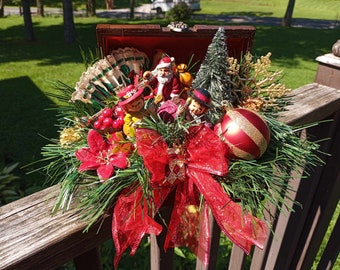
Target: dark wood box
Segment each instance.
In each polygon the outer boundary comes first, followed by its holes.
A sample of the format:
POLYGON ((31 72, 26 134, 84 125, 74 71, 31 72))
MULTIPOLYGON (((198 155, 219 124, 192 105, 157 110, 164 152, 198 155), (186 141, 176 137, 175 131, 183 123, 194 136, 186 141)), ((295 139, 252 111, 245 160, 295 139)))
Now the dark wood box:
POLYGON ((109 54, 113 50, 120 48, 133 47, 147 54, 151 61, 156 50, 161 49, 169 55, 175 57, 176 63, 187 63, 192 55, 194 61, 202 61, 205 57, 207 49, 219 27, 223 27, 225 30, 226 42, 228 50, 228 55, 234 57, 238 58, 246 52, 251 50, 255 34, 255 28, 252 26, 218 26, 196 25, 192 27, 189 31, 181 32, 172 32, 169 28, 158 25, 126 25, 98 24, 96 30, 98 47, 101 51, 102 56, 109 54))

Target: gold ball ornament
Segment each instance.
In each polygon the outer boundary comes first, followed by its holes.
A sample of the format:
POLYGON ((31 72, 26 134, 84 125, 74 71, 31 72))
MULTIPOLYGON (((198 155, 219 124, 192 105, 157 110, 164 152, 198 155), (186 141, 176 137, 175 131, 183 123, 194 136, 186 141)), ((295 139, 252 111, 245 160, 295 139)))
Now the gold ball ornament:
POLYGON ((265 152, 269 144, 270 138, 270 130, 267 124, 259 114, 251 110, 243 108, 238 108, 227 111, 220 123, 216 124, 214 128, 215 132, 228 147, 228 151, 227 158, 241 159, 246 160, 251 160, 260 158, 265 152))

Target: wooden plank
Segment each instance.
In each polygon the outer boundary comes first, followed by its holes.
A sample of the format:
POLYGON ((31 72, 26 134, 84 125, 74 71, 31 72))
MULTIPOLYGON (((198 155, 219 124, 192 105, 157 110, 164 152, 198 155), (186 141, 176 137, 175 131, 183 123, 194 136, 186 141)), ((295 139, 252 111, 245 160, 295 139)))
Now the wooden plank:
MULTIPOLYGON (((303 205, 302 209, 298 206, 293 207, 295 212, 291 213, 287 223, 278 228, 280 233, 277 233, 277 228, 275 231, 275 240, 274 245, 280 244, 279 248, 276 247, 277 252, 269 256, 264 269, 310 269, 308 267, 300 267, 298 262, 300 259, 305 260, 307 243, 310 242, 310 238, 314 231, 314 221, 319 219, 318 215, 320 214, 315 204, 319 196, 324 196, 324 194, 319 192, 321 191, 320 187, 324 185, 324 188, 328 188, 327 181, 334 181, 334 176, 330 170, 327 178, 322 177, 327 170, 325 166, 320 166, 315 168, 309 177, 301 180, 299 185, 293 188, 297 190, 295 200, 299 202, 303 205)), ((336 122, 328 122, 308 130, 308 135, 315 139, 333 138, 333 140, 325 141, 321 144, 321 151, 329 153, 332 148, 331 143, 339 143, 334 134, 336 123, 336 122)), ((286 218, 284 213, 280 213, 279 219, 286 219, 286 218)), ((328 166, 330 160, 326 160, 328 166)), ((334 165, 335 163, 330 163, 334 165)), ((327 213, 322 214, 327 215, 327 213)))
POLYGON ((171 192, 165 200, 163 206, 158 212, 154 219, 160 224, 162 224, 163 228, 162 232, 157 236, 151 234, 151 245, 150 254, 151 270, 172 270, 174 266, 174 248, 168 248, 166 252, 164 249, 164 245, 167 233, 167 226, 170 222, 175 196, 175 192, 171 192))
MULTIPOLYGON (((272 233, 268 231, 268 234, 263 250, 262 250, 257 247, 254 248, 254 251, 251 263, 250 269, 255 270, 259 270, 263 269, 263 266, 268 257, 269 249, 274 237, 272 233)), ((278 210, 276 206, 267 202, 266 205, 266 209, 269 209, 268 210, 264 212, 264 216, 267 221, 271 224, 273 230, 276 228, 277 224, 277 219, 274 219, 278 210)))
POLYGON ((336 67, 326 64, 319 64, 317 71, 317 76, 316 74, 315 82, 321 84, 340 89, 340 69, 339 67, 335 68, 336 67))
POLYGON ((52 269, 71 260, 79 255, 96 247, 105 240, 110 238, 111 233, 111 223, 108 217, 102 225, 99 235, 97 233, 98 226, 94 226, 89 233, 83 233, 86 223, 80 220, 79 212, 72 210, 65 213, 61 213, 51 216, 51 210, 55 201, 58 191, 58 187, 54 186, 4 206, 0 208, 0 269, 31 269, 37 267, 36 269, 52 269))
POLYGON ((313 199, 306 221, 304 232, 301 236, 299 246, 302 250, 295 253, 291 268, 302 269, 311 269, 316 255, 318 251, 333 215, 340 198, 340 136, 340 110, 336 115, 334 120, 330 129, 335 133, 331 137, 333 138, 332 143, 328 152, 329 155, 323 168, 323 173, 321 176, 318 187, 313 199))
POLYGON ((154 270, 160 270, 160 248, 157 242, 157 237, 155 234, 151 234, 150 237, 150 261, 151 269, 154 270))
MULTIPOLYGON (((303 182, 307 191, 302 192, 306 196, 311 198, 308 202, 299 200, 303 205, 304 209, 303 211, 297 207, 296 210, 297 213, 281 213, 274 228, 275 232, 275 238, 269 241, 268 246, 262 255, 264 256, 261 261, 252 261, 252 269, 271 269, 275 268, 286 269, 291 269, 284 266, 291 260, 299 243, 299 234, 304 230, 302 224, 307 215, 309 206, 313 199, 312 190, 316 190, 316 181, 304 179, 303 182), (287 229, 287 222, 292 222, 292 220, 297 220, 294 224, 287 229)), ((302 125, 323 120, 331 115, 340 109, 340 90, 314 83, 296 89, 291 93, 294 103, 286 108, 289 110, 281 114, 280 120, 292 125, 302 125)), ((296 179, 291 183, 295 186, 295 190, 299 189, 301 180, 296 179)), ((318 179, 322 173, 313 172, 313 177, 318 179)), ((259 251, 254 259, 257 259, 261 253, 259 251)), ((325 137, 329 135, 321 135, 321 132, 316 134, 325 137)), ((324 126, 318 129, 326 131, 324 126)))
MULTIPOLYGON (((276 269, 275 266, 277 262, 278 255, 282 249, 282 247, 285 243, 284 244, 284 239, 286 235, 286 231, 287 225, 293 213, 284 208, 280 211, 277 210, 276 216, 277 218, 274 229, 275 229, 274 235, 271 239, 270 246, 268 246, 269 250, 267 250, 267 255, 265 263, 265 267, 259 269, 276 269)), ((287 198, 296 199, 296 189, 297 191, 301 182, 301 178, 302 172, 294 172, 295 176, 290 180, 290 184, 293 190, 287 191, 285 202, 288 206, 293 208, 293 202, 287 198)), ((293 235, 290 240, 292 244, 294 239, 293 235)), ((286 251, 289 252, 288 248, 286 251)))
POLYGON ((340 57, 336 56, 332 53, 328 53, 317 57, 316 60, 317 61, 322 64, 326 64, 331 66, 336 69, 336 68, 340 68, 340 57))
POLYGON ((316 59, 319 63, 318 68, 315 79, 315 82, 321 84, 339 89, 340 89, 340 58, 331 53, 317 57, 316 59))
POLYGON ((339 110, 340 106, 340 89, 337 89, 319 84, 315 83, 311 83, 298 88, 292 91, 292 93, 288 96, 293 97, 294 104, 287 106, 287 111, 281 113, 279 119, 284 122, 293 125, 303 125, 309 123, 316 122, 322 120, 326 118, 335 112, 339 110))
POLYGON ((240 270, 244 269, 246 259, 246 255, 242 249, 235 245, 233 245, 232 251, 231 253, 230 260, 228 268, 230 270, 240 270))

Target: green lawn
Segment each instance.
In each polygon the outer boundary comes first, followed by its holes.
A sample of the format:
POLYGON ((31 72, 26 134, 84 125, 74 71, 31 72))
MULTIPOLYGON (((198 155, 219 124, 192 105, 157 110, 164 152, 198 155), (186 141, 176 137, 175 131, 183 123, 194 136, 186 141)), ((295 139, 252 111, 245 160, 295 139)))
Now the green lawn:
MULTIPOLYGON (((201 0, 201 6, 202 10, 201 13, 214 14, 243 15, 249 15, 264 17, 276 17, 281 18, 284 16, 287 6, 288 0, 211 0, 201 0)), ((296 18, 324 19, 329 20, 340 20, 340 1, 334 0, 297 0, 295 4, 293 17, 296 18)))

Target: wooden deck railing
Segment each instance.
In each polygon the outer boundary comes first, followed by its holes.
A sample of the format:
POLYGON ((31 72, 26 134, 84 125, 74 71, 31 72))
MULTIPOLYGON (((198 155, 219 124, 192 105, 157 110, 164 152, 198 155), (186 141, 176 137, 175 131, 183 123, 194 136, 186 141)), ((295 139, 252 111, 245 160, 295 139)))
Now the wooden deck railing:
MULTIPOLYGON (((292 179, 292 185, 296 188, 295 199, 302 203, 304 209, 296 208, 294 213, 276 213, 276 209, 271 209, 277 217, 273 224, 275 235, 269 237, 264 251, 255 248, 250 269, 310 269, 337 204, 339 200, 340 186, 340 90, 316 82, 301 87, 293 91, 294 99, 294 104, 281 116, 281 120, 290 124, 304 124, 329 119, 334 119, 307 130, 307 135, 311 135, 315 140, 329 138, 321 143, 321 150, 331 155, 323 155, 325 165, 316 169, 308 179, 292 179)), ((58 187, 54 186, 4 206, 0 208, 0 269, 53 269, 73 259, 77 269, 101 269, 100 256, 98 252, 98 246, 103 242, 111 237, 111 224, 110 217, 106 218, 98 234, 96 226, 87 233, 83 233, 86 224, 80 220, 79 214, 75 210, 51 216, 51 209, 58 192, 58 187)), ((338 220, 321 259, 318 269, 330 269, 337 257, 339 248, 339 220, 338 220)), ((234 245, 229 264, 229 269, 235 270, 243 268, 245 257, 244 253, 234 245)), ((154 265, 155 269, 167 269, 162 264, 162 260, 158 260, 154 265)), ((197 269, 214 269, 213 263, 208 266, 197 265, 197 269)))

